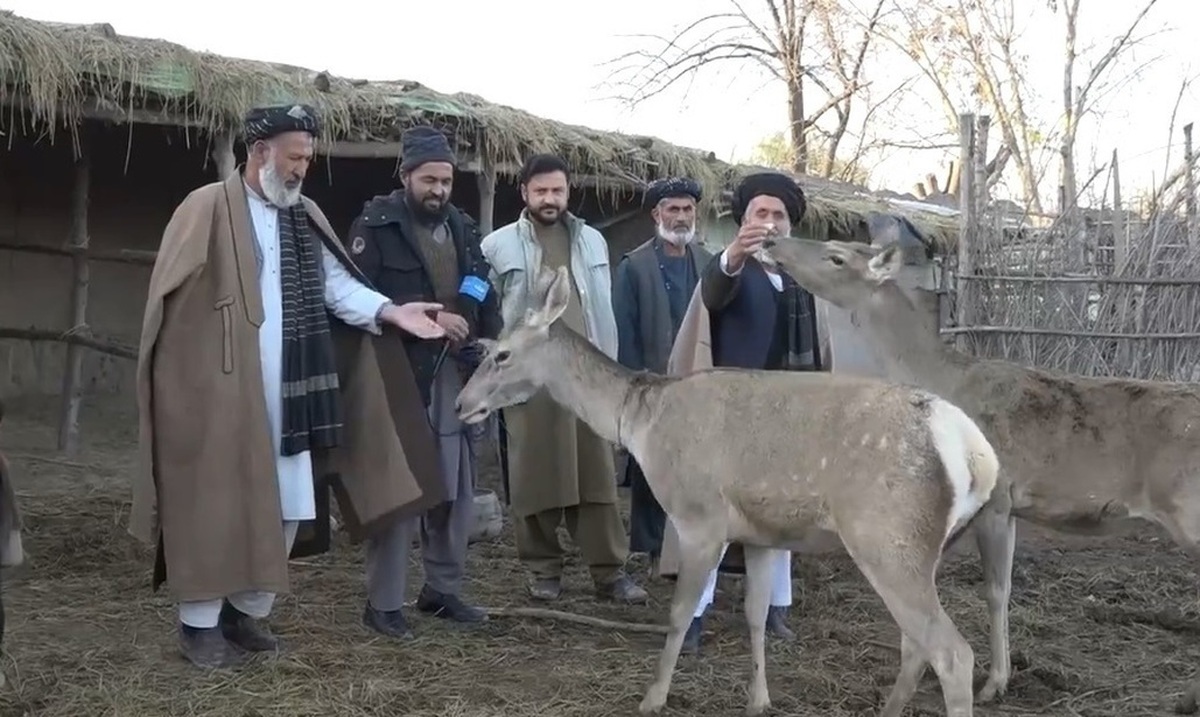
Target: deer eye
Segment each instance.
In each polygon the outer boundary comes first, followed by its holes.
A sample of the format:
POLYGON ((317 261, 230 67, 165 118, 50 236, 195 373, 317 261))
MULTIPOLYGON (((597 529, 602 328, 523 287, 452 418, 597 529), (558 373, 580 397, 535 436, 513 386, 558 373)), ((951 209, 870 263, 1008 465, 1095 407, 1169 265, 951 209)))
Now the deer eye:
POLYGON ((507 362, 511 357, 511 352, 506 349, 497 352, 494 356, 494 360, 497 365, 500 365, 507 362))
POLYGON ((840 267, 845 265, 845 261, 840 256, 834 255, 829 255, 829 261, 835 265, 840 267))

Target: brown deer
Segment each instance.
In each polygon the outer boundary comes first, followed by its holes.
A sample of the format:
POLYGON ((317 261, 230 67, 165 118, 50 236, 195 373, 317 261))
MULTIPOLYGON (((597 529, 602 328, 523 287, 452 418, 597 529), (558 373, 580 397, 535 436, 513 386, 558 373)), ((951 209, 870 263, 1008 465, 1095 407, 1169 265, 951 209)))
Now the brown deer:
MULTIPOLYGON (((978 422, 1001 455, 1004 468, 993 502, 1008 501, 1013 515, 1060 532, 1097 535, 1119 531, 1130 521, 1149 521, 1163 527, 1181 547, 1200 559, 1200 482, 1193 477, 1200 459, 1200 389, 1196 385, 1128 379, 1067 376, 999 360, 975 359, 948 346, 939 338, 936 311, 924 310, 894 279, 904 263, 901 249, 894 244, 880 248, 834 241, 824 242, 786 238, 767 248, 773 259, 811 293, 854 313, 872 337, 889 378, 913 384, 951 400, 978 422)), ((1200 682, 1191 683, 1179 709, 1194 713, 1200 682)), ((985 507, 975 527, 978 533, 989 510, 985 507)), ((1009 564, 999 571, 1011 576, 1011 547, 1009 564)))
POLYGON ((525 401, 542 388, 603 437, 626 448, 642 467, 652 490, 669 515, 680 539, 681 564, 671 607, 671 626, 652 682, 639 708, 646 715, 664 707, 684 636, 708 574, 717 565, 723 544, 734 540, 744 545, 746 562, 745 607, 754 667, 746 713, 760 715, 770 704, 765 674, 764 634, 769 597, 769 565, 773 553, 825 530, 837 534, 902 631, 901 668, 881 715, 897 717, 913 695, 926 665, 931 662, 940 680, 948 716, 971 716, 973 652, 943 609, 936 592, 935 575, 944 547, 990 498, 999 471, 995 455, 982 433, 959 408, 925 391, 866 378, 801 373, 718 369, 676 378, 628 371, 557 321, 567 306, 570 280, 565 270, 541 276, 541 286, 548 286, 543 303, 487 347, 482 364, 458 396, 458 415, 468 423, 478 423, 496 410, 525 401))
MULTIPOLYGON (((14 491, 10 469, 4 454, 0 451, 0 567, 16 567, 24 561, 24 553, 22 544, 21 523, 19 508, 14 491)), ((0 645, 3 641, 5 626, 5 615, 2 596, 0 594, 0 645)), ((5 407, 0 401, 0 423, 3 422, 5 407)), ((0 686, 4 686, 5 680, 4 673, 0 671, 0 686)))

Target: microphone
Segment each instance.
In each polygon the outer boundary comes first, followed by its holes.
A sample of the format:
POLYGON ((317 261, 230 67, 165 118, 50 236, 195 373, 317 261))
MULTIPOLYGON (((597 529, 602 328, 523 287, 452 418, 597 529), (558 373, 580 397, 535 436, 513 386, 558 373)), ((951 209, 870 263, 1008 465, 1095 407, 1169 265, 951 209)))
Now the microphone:
POLYGON ((459 295, 465 296, 474 300, 478 303, 482 303, 486 298, 491 288, 489 282, 479 277, 469 274, 463 277, 458 290, 459 295))
MULTIPOLYGON (((480 304, 485 300, 491 289, 490 283, 486 280, 471 274, 467 274, 463 277, 458 290, 458 294, 480 304)), ((432 374, 436 377, 448 355, 451 343, 449 339, 444 339, 442 348, 435 362, 432 374)))

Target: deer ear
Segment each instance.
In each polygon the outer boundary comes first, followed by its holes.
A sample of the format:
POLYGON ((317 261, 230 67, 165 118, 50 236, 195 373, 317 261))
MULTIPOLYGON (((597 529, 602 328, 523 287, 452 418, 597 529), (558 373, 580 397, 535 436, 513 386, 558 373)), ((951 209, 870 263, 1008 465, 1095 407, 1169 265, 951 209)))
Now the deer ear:
POLYGON ((903 265, 904 259, 902 248, 898 243, 892 243, 885 247, 869 260, 867 267, 867 274, 869 278, 878 283, 894 278, 903 265))
POLYGON ((560 267, 556 272, 545 294, 543 306, 536 312, 536 316, 529 324, 541 329, 547 328, 565 312, 570 298, 570 279, 567 267, 560 267))

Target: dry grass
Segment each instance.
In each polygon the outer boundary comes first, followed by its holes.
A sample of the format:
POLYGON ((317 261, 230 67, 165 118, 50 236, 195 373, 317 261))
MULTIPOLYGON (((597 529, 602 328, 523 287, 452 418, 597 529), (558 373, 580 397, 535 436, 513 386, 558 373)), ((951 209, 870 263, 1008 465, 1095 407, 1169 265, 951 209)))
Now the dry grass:
MULTIPOLYGON (((331 138, 359 141, 395 139, 402 130, 414 124, 434 123, 455 136, 461 151, 473 148, 499 166, 519 165, 530 152, 557 152, 580 173, 633 182, 669 174, 690 174, 711 187, 723 183, 725 167, 709 154, 672 145, 657 139, 605 132, 548 120, 468 94, 442 94, 411 81, 369 82, 349 80, 300 68, 194 51, 172 42, 118 35, 107 25, 76 25, 35 21, 0 10, 0 103, 22 103, 36 125, 74 124, 92 102, 117 113, 129 108, 160 109, 182 121, 210 131, 240 129, 242 115, 254 104, 305 101, 319 108, 331 138)), ((18 121, 15 115, 3 118, 6 125, 18 121)))
MULTIPOLYGON (((378 715, 417 717, 573 717, 632 714, 651 673, 661 638, 522 619, 496 619, 480 630, 462 630, 417 617, 418 640, 404 646, 373 638, 358 624, 363 592, 360 551, 341 544, 332 555, 294 565, 295 593, 281 599, 272 622, 286 642, 286 653, 232 673, 199 675, 186 668, 175 651, 171 607, 163 596, 149 593, 150 559, 124 532, 134 432, 129 411, 92 404, 84 409, 86 448, 77 462, 63 462, 53 453, 53 402, 11 401, 0 441, 13 460, 26 520, 28 563, 4 578, 8 628, 3 666, 10 683, 0 695, 0 715, 55 717, 378 715)), ((1051 541, 1027 531, 1017 557, 1012 615, 1016 670, 1007 699, 976 713, 982 717, 1041 714, 1103 716, 1164 714, 1200 659, 1194 569, 1189 560, 1155 533, 1096 541, 1051 541)), ((795 646, 772 644, 767 666, 778 716, 853 717, 875 714, 897 667, 896 630, 878 600, 846 557, 832 556, 796 560, 795 646)), ((682 660, 668 716, 740 714, 750 667, 736 580, 732 590, 718 594, 703 658, 682 660)), ((472 547, 469 595, 488 606, 524 605, 523 579, 507 532, 499 542, 472 547)), ((981 665, 986 656, 986 618, 979 569, 970 550, 950 559, 940 578, 946 606, 974 646, 981 665)), ((653 604, 629 609, 592 603, 579 566, 573 566, 564 610, 642 623, 661 621, 670 593, 669 583, 652 582, 653 604)), ((928 676, 909 715, 943 715, 937 683, 928 676)))
MULTIPOLYGON (((78 123, 92 104, 119 115, 131 108, 150 108, 206 131, 239 130, 244 111, 258 103, 305 101, 319 108, 332 139, 393 141, 403 129, 416 124, 435 124, 454 137, 461 154, 473 149, 508 174, 531 153, 552 152, 562 155, 577 173, 595 176, 604 195, 628 194, 658 176, 689 175, 702 183, 710 200, 750 167, 733 167, 707 152, 675 146, 655 138, 606 132, 549 120, 469 94, 442 94, 412 81, 366 82, 331 76, 305 69, 198 52, 166 41, 117 35, 110 26, 38 22, 0 9, 0 109, 0 127, 32 123, 31 130, 78 123)), ((798 180, 810 196, 810 222, 824 222, 844 233, 856 228, 871 210, 905 214, 939 245, 953 246, 957 223, 935 214, 898 209, 852 185, 804 176, 798 180)))

